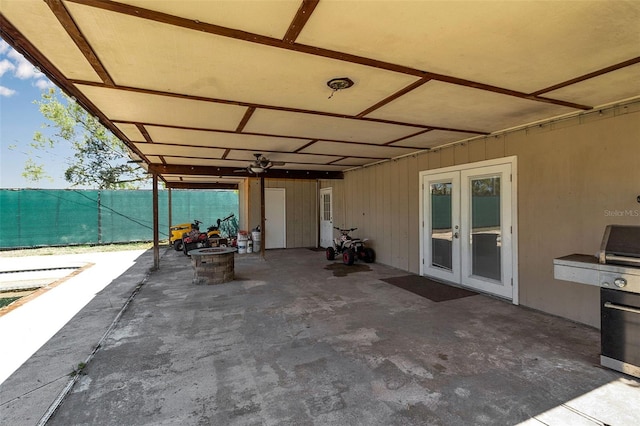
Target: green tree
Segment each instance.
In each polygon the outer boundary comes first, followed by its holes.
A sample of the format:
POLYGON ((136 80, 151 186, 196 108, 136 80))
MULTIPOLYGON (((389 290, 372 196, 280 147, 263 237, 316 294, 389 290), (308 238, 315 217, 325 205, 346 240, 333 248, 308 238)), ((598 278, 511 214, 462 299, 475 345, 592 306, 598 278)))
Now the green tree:
MULTIPOLYGON (((73 158, 69 158, 69 165, 64 174, 65 180, 73 186, 83 186, 101 189, 136 189, 150 178, 140 166, 126 162, 129 156, 125 145, 107 129, 95 117, 88 113, 76 102, 60 90, 50 89, 43 92, 41 100, 35 101, 44 117, 50 121, 42 127, 55 129, 53 136, 49 137, 39 131, 35 133, 31 147, 35 150, 45 150, 53 148, 59 144, 69 143, 75 152, 73 158)), ((22 176, 35 182, 47 177, 44 164, 38 164, 31 157, 26 163, 22 176)))

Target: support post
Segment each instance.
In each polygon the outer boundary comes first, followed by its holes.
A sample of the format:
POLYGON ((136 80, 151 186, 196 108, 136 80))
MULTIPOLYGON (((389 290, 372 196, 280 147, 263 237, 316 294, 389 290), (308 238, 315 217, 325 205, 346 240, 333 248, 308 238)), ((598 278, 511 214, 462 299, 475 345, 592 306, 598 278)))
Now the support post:
MULTIPOLYGON (((168 217, 169 227, 173 226, 172 225, 172 188, 170 187, 166 190, 168 190, 168 217)), ((171 233, 169 230, 169 238, 171 237, 171 233)))
POLYGON ((261 259, 265 260, 266 233, 265 218, 265 180, 263 175, 261 175, 260 178, 261 207, 261 225, 260 223, 261 231, 261 239, 262 237, 261 246, 261 259))
POLYGON ((153 269, 155 270, 159 269, 159 231, 158 208, 158 177, 156 173, 152 173, 153 212, 153 252, 154 262, 153 269))

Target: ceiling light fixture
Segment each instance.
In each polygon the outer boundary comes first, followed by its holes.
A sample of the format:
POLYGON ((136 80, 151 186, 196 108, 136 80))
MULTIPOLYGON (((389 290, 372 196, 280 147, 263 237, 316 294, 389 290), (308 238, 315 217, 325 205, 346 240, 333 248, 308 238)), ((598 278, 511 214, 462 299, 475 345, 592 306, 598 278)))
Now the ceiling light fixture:
POLYGON ((329 98, 330 100, 338 90, 343 90, 351 87, 355 84, 352 80, 346 77, 342 77, 340 78, 336 78, 332 79, 327 82, 327 86, 333 90, 329 98))

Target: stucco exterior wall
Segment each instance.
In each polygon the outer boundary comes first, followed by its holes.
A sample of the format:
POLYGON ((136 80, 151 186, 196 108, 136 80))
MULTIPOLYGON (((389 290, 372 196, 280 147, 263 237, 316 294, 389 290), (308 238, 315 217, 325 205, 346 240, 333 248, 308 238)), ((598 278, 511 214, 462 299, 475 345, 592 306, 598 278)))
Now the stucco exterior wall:
POLYGON ((517 156, 518 189, 518 214, 519 298, 520 304, 594 326, 599 327, 599 292, 596 287, 553 280, 553 258, 572 253, 596 254, 606 224, 640 224, 640 206, 635 199, 640 193, 640 105, 636 103, 625 108, 620 107, 560 121, 552 122, 494 137, 483 138, 433 151, 347 172, 344 181, 321 181, 321 187, 334 187, 334 221, 341 225, 359 228, 356 235, 371 238, 371 246, 376 250, 378 262, 416 273, 420 271, 419 240, 419 171, 427 170, 510 156, 517 156))

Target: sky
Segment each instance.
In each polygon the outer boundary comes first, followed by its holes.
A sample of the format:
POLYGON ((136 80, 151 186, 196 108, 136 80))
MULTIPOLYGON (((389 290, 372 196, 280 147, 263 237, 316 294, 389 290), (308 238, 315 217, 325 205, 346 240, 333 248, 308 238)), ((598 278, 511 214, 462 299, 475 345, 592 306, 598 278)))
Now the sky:
POLYGON ((40 150, 36 151, 30 147, 35 132, 40 131, 47 135, 51 132, 41 127, 47 122, 33 101, 40 100, 42 91, 54 87, 51 81, 4 41, 0 38, 0 188, 29 188, 62 189, 69 188, 70 184, 64 180, 64 170, 66 169, 67 159, 73 157, 73 152, 69 146, 58 145, 54 148, 46 152, 40 150), (51 177, 37 182, 29 181, 21 176, 26 160, 31 157, 36 163, 44 164, 45 172, 51 177))

